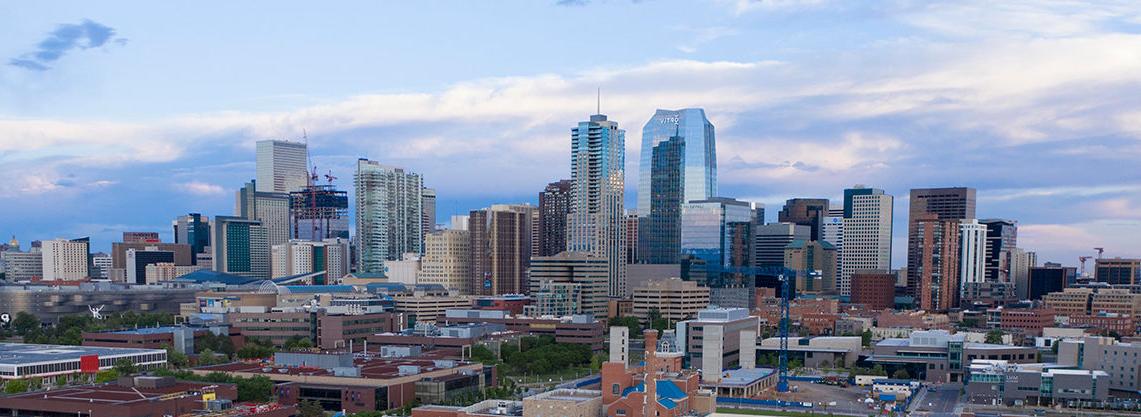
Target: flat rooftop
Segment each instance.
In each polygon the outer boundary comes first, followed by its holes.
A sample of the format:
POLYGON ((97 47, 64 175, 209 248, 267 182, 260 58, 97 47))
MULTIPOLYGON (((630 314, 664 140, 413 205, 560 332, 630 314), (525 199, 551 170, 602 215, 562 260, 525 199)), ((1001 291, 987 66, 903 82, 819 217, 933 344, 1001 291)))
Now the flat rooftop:
POLYGON ((39 391, 7 396, 0 399, 0 403, 6 399, 32 399, 48 401, 55 403, 75 403, 77 408, 88 404, 97 403, 107 405, 128 405, 141 402, 160 401, 162 396, 173 394, 200 392, 206 387, 214 386, 216 384, 209 384, 178 381, 173 385, 165 387, 153 388, 135 387, 134 389, 113 384, 95 385, 66 388, 59 388, 48 391, 39 391))
MULTIPOLYGON (((454 361, 447 359, 445 354, 437 352, 429 352, 419 356, 407 358, 383 358, 377 357, 369 359, 359 358, 354 359, 354 365, 361 368, 361 378, 376 379, 389 379, 401 377, 399 366, 418 366, 421 374, 443 369, 454 369, 437 367, 435 360, 448 360, 454 362, 457 367, 471 365, 471 362, 454 361)), ((324 368, 304 367, 288 367, 271 364, 236 362, 232 363, 195 368, 200 371, 237 372, 260 374, 268 376, 275 375, 335 376, 332 371, 324 368)))
POLYGON ((147 335, 171 333, 185 329, 196 330, 203 330, 205 329, 171 326, 164 326, 160 327, 154 327, 142 328, 113 331, 105 332, 112 334, 130 334, 147 335))
POLYGON ((579 403, 601 398, 603 392, 595 390, 565 389, 554 390, 534 395, 525 399, 548 400, 569 401, 579 403))
POLYGON ((722 378, 720 382, 713 384, 706 384, 704 385, 723 387, 745 387, 756 383, 761 380, 774 374, 775 370, 768 368, 755 368, 751 369, 739 369, 727 370, 722 372, 722 378))
POLYGON ((161 349, 114 348, 110 347, 78 346, 7 343, 0 343, 0 365, 20 365, 44 362, 74 361, 79 360, 81 356, 96 355, 103 357, 137 354, 156 353, 165 353, 166 351, 161 349))

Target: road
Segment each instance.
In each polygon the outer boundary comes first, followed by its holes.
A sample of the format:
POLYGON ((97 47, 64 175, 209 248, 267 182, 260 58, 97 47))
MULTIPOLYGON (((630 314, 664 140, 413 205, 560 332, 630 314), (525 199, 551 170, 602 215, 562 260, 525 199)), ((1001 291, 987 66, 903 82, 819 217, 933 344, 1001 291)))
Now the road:
POLYGON ((960 400, 960 390, 961 386, 958 384, 943 384, 937 388, 936 392, 932 392, 928 389, 923 389, 913 404, 913 410, 923 410, 925 411, 913 413, 915 415, 925 415, 933 417, 953 417, 957 415, 956 408, 959 404, 960 400))

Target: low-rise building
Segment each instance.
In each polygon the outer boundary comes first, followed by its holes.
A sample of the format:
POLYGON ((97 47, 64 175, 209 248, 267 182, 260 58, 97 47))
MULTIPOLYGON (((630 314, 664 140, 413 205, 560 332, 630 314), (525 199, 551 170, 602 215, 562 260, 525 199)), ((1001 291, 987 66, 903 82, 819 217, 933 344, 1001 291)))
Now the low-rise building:
POLYGON ((1104 370, 1109 374, 1108 385, 1111 390, 1135 392, 1141 389, 1141 344, 1119 342, 1112 338, 1088 336, 1080 339, 1063 340, 1059 344, 1057 359, 1058 365, 1073 367, 1088 370, 1104 370))
POLYGON ((229 335, 229 328, 224 326, 209 327, 164 326, 164 327, 143 328, 103 332, 83 332, 82 337, 82 346, 91 346, 158 349, 171 348, 180 353, 195 353, 194 343, 195 339, 211 333, 218 335, 229 335))
POLYGON ((387 312, 355 314, 338 314, 326 309, 290 308, 279 308, 274 310, 264 309, 260 311, 236 312, 226 314, 226 322, 243 336, 271 341, 274 345, 281 345, 292 339, 307 339, 315 346, 325 349, 345 348, 352 341, 360 342, 373 334, 397 331, 402 328, 400 314, 387 312))
POLYGON ((651 311, 657 311, 662 318, 675 322, 695 317, 699 311, 709 307, 710 297, 709 288, 699 286, 695 281, 685 281, 675 277, 666 279, 653 279, 641 286, 633 288, 633 315, 644 320, 649 318, 651 311))
POLYGON ((1047 367, 1042 364, 1014 364, 1001 360, 974 360, 969 367, 969 380, 965 387, 968 401, 975 404, 1048 406, 1058 404, 1064 405, 1071 401, 1103 402, 1108 399, 1110 385, 1106 382, 1110 375, 1101 370, 1065 369, 1047 367))
POLYGON ((483 401, 469 406, 455 406, 429 405, 417 407, 412 410, 412 417, 517 417, 523 417, 524 409, 523 402, 519 401, 501 400, 496 400, 492 399, 483 401))
POLYGON ((512 316, 505 311, 491 310, 451 309, 446 312, 444 322, 447 325, 479 323, 488 323, 505 325, 506 330, 533 335, 546 335, 553 336, 557 343, 585 344, 590 346, 594 352, 603 350, 604 333, 606 329, 605 321, 597 320, 593 315, 577 315, 561 317, 542 317, 512 316))
POLYGON ((1048 308, 1031 309, 1017 308, 1008 308, 998 307, 999 311, 999 327, 1004 330, 1021 330, 1025 335, 1036 336, 1040 336, 1044 328, 1053 326, 1055 322, 1055 316, 1054 311, 1048 308))
POLYGON ((167 363, 167 351, 163 349, 144 349, 83 346, 71 346, 15 343, 0 343, 0 380, 35 378, 42 378, 83 373, 94 373, 112 368, 117 360, 128 360, 137 367, 144 369, 163 366, 167 363))
POLYGON ((676 326, 676 333, 682 352, 690 366, 701 366, 707 355, 721 362, 721 369, 730 369, 744 362, 755 363, 756 358, 745 358, 741 357, 743 343, 755 346, 759 323, 756 317, 749 315, 749 310, 742 308, 710 308, 698 312, 695 319, 679 322, 676 326), (750 333, 752 338, 748 340, 750 333))
POLYGON ((912 331, 907 338, 887 338, 874 345, 872 355, 866 359, 870 363, 883 366, 890 374, 901 369, 906 371, 912 378, 934 382, 963 382, 967 365, 976 359, 991 360, 1005 360, 1011 363, 1036 363, 1038 358, 1037 348, 1017 346, 967 342, 962 334, 952 334, 944 330, 912 331))
POLYGON ((523 417, 599 417, 603 416, 602 397, 602 392, 597 390, 561 389, 556 389, 527 397, 523 399, 523 417))
MULTIPOLYGON (((203 412, 212 409, 220 409, 223 402, 229 402, 237 399, 237 390, 234 384, 223 384, 177 381, 170 377, 153 377, 139 376, 132 378, 123 378, 118 383, 55 388, 48 391, 37 391, 0 397, 0 414, 12 416, 89 416, 141 417, 186 415, 194 411, 203 412)), ((294 407, 266 407, 262 413, 247 415, 265 417, 287 417, 294 414, 294 407)))
MULTIPOLYGON (((857 362, 862 346, 862 338, 858 336, 851 336, 847 337, 790 337, 788 345, 790 359, 800 359, 806 367, 812 368, 833 367, 842 368, 857 362)), ((780 338, 772 337, 762 340, 758 348, 761 354, 778 355, 780 350, 780 338)))

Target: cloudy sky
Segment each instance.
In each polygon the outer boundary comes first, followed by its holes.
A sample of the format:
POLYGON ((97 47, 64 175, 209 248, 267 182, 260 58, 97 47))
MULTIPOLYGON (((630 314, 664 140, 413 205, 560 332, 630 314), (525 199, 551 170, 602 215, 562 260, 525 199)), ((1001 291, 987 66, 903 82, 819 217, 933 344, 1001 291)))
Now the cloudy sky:
POLYGON ((720 194, 766 203, 771 221, 784 199, 797 196, 839 199, 842 188, 858 183, 883 188, 897 197, 895 265, 904 264, 907 194, 912 187, 976 186, 979 216, 1019 220, 1019 246, 1040 252, 1040 260, 1076 264, 1076 257, 1102 245, 1109 256, 1141 256, 1141 8, 1135 2, 1005 1, 903 1, 835 2, 826 0, 654 1, 340 2, 334 5, 274 0, 241 2, 0 2, 0 187, 0 235, 28 240, 90 235, 102 250, 124 230, 159 230, 169 239, 169 221, 179 213, 229 214, 233 209, 233 191, 254 175, 254 141, 271 138, 298 139, 307 131, 312 157, 322 172, 332 171, 341 187, 350 188, 355 158, 366 157, 419 170, 440 195, 440 219, 495 202, 533 202, 545 183, 569 176, 569 129, 594 111, 596 87, 602 90, 602 110, 627 129, 627 200, 633 204, 641 128, 656 108, 704 107, 717 130, 720 194))

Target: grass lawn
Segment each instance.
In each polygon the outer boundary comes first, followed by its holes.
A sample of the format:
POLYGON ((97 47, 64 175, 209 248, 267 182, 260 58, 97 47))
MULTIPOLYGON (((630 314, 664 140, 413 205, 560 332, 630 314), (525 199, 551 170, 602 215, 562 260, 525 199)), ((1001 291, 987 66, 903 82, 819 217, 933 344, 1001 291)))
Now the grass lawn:
POLYGON ((537 375, 536 374, 516 375, 505 375, 505 377, 515 380, 518 384, 539 383, 550 383, 553 379, 553 383, 557 383, 574 380, 590 375, 591 371, 588 367, 576 367, 563 369, 553 373, 537 375))

